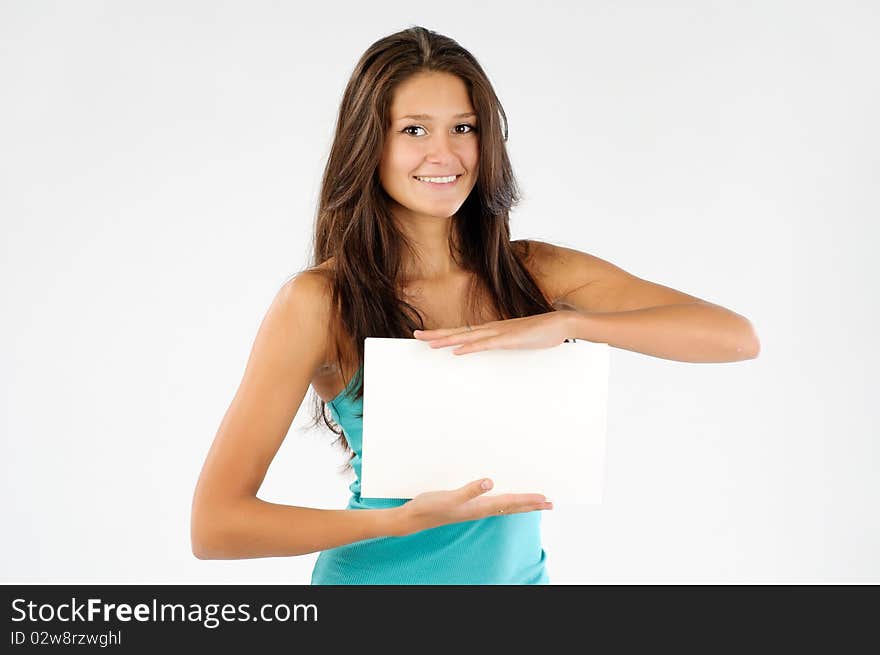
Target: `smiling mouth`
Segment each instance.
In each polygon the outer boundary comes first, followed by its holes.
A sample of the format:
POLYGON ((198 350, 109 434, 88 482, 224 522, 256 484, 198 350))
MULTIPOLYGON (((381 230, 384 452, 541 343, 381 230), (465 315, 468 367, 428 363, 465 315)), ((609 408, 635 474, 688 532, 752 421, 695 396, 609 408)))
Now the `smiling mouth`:
MULTIPOLYGON (((420 179, 414 175, 413 178, 431 188, 431 187, 441 189, 446 188, 450 188, 455 187, 463 174, 459 174, 455 176, 455 179, 449 182, 432 182, 420 179)), ((435 176, 438 177, 448 177, 446 176, 435 176)))

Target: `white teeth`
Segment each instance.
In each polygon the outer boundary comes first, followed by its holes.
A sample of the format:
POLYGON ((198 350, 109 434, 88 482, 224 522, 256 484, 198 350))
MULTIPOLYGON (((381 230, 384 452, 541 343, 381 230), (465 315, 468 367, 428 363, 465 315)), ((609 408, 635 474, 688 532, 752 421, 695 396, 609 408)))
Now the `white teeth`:
POLYGON ((446 183, 451 182, 455 180, 457 176, 449 176, 447 177, 417 177, 418 180, 437 183, 446 183))

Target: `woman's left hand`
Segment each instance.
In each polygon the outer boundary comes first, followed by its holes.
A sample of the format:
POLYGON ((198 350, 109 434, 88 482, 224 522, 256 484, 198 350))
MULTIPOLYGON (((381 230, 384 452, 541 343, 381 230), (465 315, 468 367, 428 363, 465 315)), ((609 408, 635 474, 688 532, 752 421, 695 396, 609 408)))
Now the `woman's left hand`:
POLYGON ((520 318, 496 321, 474 326, 469 330, 465 326, 453 328, 414 331, 414 338, 428 342, 432 348, 459 345, 458 349, 451 351, 456 355, 493 349, 539 349, 557 346, 569 338, 571 310, 559 310, 520 318))

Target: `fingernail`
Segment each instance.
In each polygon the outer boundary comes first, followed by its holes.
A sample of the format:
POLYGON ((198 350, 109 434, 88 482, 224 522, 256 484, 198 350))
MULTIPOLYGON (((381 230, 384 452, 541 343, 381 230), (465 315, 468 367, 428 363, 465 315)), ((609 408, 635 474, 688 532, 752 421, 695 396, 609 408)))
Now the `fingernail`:
POLYGON ((491 488, 492 484, 493 483, 489 480, 484 480, 481 484, 482 488, 487 490, 491 488))

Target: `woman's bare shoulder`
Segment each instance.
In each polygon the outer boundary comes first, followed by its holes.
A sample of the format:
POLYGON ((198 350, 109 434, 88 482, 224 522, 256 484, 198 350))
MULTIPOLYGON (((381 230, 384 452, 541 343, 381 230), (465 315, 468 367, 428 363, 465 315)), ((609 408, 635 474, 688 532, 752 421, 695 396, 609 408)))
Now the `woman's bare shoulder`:
POLYGON ((303 297, 304 301, 321 304, 328 299, 332 281, 332 264, 326 261, 321 264, 304 269, 290 276, 284 283, 279 291, 281 295, 288 296, 298 294, 303 297))
POLYGON ((530 266, 538 266, 547 263, 548 259, 556 256, 556 246, 550 243, 533 239, 520 239, 511 241, 511 246, 518 257, 526 264, 530 266))
POLYGON ((520 261, 532 276, 547 298, 552 300, 559 296, 558 280, 554 274, 554 264, 559 261, 559 255, 558 248, 550 243, 532 239, 511 240, 511 246, 520 261))
POLYGON ((345 370, 351 368, 350 363, 356 355, 354 348, 339 320, 338 307, 333 305, 333 294, 335 257, 331 257, 322 263, 308 268, 295 275, 287 284, 299 286, 301 293, 306 294, 313 315, 318 318, 327 334, 327 339, 323 365, 319 369, 313 381, 313 385, 322 397, 334 397, 334 393, 327 394, 327 385, 333 386, 340 369, 339 356, 346 362, 345 370))
POLYGON ((330 275, 335 271, 335 257, 331 257, 321 263, 303 270, 300 274, 309 274, 315 277, 326 279, 330 279, 330 275))
POLYGON ((330 301, 333 282, 333 263, 332 258, 317 265, 306 268, 290 276, 284 283, 278 293, 287 296, 296 293, 305 296, 304 301, 316 304, 315 309, 328 310, 330 301))
MULTIPOLYGON (((322 333, 329 336, 333 319, 332 304, 332 278, 325 264, 304 269, 291 275, 277 290, 273 306, 285 314, 290 325, 310 333, 322 333)), ((326 353, 327 341, 322 344, 326 353)))

